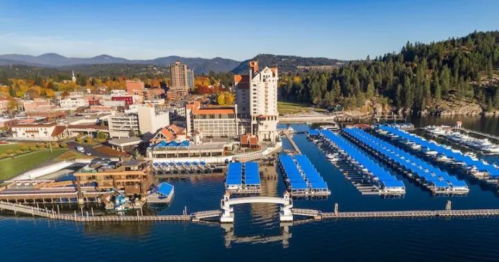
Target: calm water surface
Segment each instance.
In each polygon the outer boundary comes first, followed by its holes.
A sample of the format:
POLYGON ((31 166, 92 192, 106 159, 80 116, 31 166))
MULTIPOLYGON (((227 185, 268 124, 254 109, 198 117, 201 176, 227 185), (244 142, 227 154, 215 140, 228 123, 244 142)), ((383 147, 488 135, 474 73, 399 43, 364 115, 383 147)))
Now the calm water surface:
MULTIPOLYGON (((280 224, 278 220, 278 206, 269 204, 250 204, 235 207, 236 222, 232 228, 213 223, 151 223, 81 224, 41 219, 0 216, 0 247, 1 261, 166 261, 310 261, 314 260, 337 261, 499 261, 499 218, 467 219, 402 219, 325 221, 292 225, 280 224)), ((304 154, 308 156, 329 185, 333 195, 326 200, 298 200, 293 203, 297 207, 319 209, 325 211, 333 211, 335 202, 339 204, 340 211, 443 209, 447 200, 451 200, 454 209, 480 208, 499 208, 499 200, 494 193, 468 181, 471 191, 466 197, 434 197, 402 176, 407 188, 406 197, 399 199, 383 199, 378 196, 362 196, 353 186, 334 166, 327 162, 323 153, 303 135, 297 135, 293 138, 304 154)), ((185 207, 190 211, 218 209, 224 189, 222 177, 171 181, 175 186, 176 195, 172 207, 150 211, 162 214, 180 214, 185 207)), ((497 118, 425 118, 410 120, 417 126, 432 124, 455 124, 455 120, 462 120, 464 127, 499 135, 497 118)), ((282 196, 285 187, 280 176, 278 181, 263 181, 263 195, 282 196)), ((309 129, 304 125, 292 125, 297 130, 309 129)), ((487 160, 495 162, 497 157, 486 156, 487 160)), ((289 142, 284 140, 284 147, 290 147, 289 142)))

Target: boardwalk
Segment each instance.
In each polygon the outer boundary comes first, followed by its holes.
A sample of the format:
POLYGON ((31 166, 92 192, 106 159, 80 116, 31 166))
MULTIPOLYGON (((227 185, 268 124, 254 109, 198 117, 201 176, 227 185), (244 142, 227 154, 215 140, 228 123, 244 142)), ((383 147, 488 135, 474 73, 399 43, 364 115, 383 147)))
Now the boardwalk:
POLYGON ((191 221, 192 217, 186 214, 182 215, 175 215, 153 216, 142 216, 137 213, 137 216, 94 216, 88 213, 82 215, 75 212, 73 215, 65 214, 61 214, 51 210, 33 207, 24 205, 16 204, 0 201, 0 210, 7 210, 11 211, 15 213, 21 213, 34 216, 47 218, 57 220, 62 220, 80 222, 122 222, 145 221, 191 221))
POLYGON ((410 211, 377 211, 355 212, 327 212, 321 214, 323 219, 332 219, 336 218, 340 219, 345 218, 404 218, 431 217, 478 217, 499 216, 499 209, 472 209, 470 210, 432 210, 410 211))
POLYGON ((297 145, 292 138, 292 136, 291 132, 290 132, 286 130, 287 131, 283 131, 284 134, 289 141, 290 143, 293 147, 297 154, 301 154, 301 152, 297 145))
POLYGON ((499 137, 494 135, 489 134, 477 131, 464 128, 459 128, 455 127, 454 129, 456 130, 463 131, 467 133, 472 134, 479 136, 485 137, 491 139, 495 139, 493 140, 499 141, 499 137))

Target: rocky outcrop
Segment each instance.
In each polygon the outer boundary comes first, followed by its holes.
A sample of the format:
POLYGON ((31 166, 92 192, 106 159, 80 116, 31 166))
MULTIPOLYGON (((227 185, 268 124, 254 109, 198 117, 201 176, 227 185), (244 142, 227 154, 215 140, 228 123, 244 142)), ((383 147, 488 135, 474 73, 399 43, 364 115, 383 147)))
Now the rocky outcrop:
POLYGON ((437 115, 441 116, 464 115, 477 115, 482 114, 483 110, 480 105, 477 104, 470 101, 441 101, 440 103, 436 104, 432 110, 430 110, 431 113, 437 115))

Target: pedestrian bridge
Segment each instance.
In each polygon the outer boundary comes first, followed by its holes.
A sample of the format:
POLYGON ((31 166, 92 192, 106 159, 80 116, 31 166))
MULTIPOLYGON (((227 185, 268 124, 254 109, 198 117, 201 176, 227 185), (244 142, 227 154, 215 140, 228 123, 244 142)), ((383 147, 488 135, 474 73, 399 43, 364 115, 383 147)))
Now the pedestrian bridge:
POLYGON ((283 198, 273 197, 252 197, 234 198, 230 199, 230 193, 226 192, 221 202, 222 214, 220 220, 223 223, 234 223, 234 211, 232 206, 242 204, 263 203, 276 204, 281 205, 280 216, 280 221, 293 221, 293 216, 292 209, 293 205, 292 200, 288 192, 286 192, 283 198))

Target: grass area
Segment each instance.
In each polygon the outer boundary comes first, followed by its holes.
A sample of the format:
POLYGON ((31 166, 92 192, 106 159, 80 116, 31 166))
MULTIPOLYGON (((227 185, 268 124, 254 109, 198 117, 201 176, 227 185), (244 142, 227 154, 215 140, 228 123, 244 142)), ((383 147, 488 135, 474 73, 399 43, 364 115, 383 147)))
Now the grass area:
POLYGON ((278 106, 278 112, 281 114, 294 114, 298 113, 314 111, 319 112, 326 112, 327 110, 320 108, 316 108, 309 104, 301 103, 286 102, 278 101, 277 108, 278 106))
POLYGON ((14 157, 13 159, 9 158, 0 160, 0 181, 6 180, 31 169, 55 158, 67 151, 67 149, 54 149, 52 153, 48 150, 40 151, 14 157))
POLYGON ((5 153, 9 150, 11 150, 15 151, 19 149, 24 145, 28 146, 28 147, 32 146, 36 146, 37 143, 14 143, 12 144, 4 144, 0 145, 0 154, 5 153))

